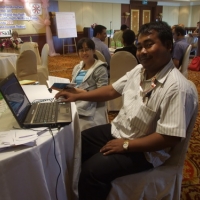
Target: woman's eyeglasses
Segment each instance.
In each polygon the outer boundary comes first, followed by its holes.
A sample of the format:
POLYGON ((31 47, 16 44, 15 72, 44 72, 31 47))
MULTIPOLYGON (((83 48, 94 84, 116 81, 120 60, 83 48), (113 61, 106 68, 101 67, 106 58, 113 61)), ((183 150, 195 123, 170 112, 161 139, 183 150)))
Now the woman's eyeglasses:
POLYGON ((90 51, 92 49, 88 48, 84 48, 86 49, 79 49, 78 52, 80 53, 84 53, 85 52, 86 53, 90 51))

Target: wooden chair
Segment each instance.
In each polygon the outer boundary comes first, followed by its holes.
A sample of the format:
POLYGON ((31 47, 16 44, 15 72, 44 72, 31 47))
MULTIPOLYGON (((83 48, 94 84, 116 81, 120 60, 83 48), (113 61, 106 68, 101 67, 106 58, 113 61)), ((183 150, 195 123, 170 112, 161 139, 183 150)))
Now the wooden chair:
MULTIPOLYGON (((116 52, 111 58, 110 65, 110 84, 114 83, 116 81, 124 75, 129 71, 133 69, 138 63, 136 58, 129 52, 125 51, 118 51, 120 52, 116 52)), ((122 97, 119 97, 119 98, 112 100, 108 101, 107 105, 108 111, 119 111, 122 106, 122 97)))
MULTIPOLYGON (((193 114, 186 132, 186 138, 183 138, 180 143, 175 146, 171 151, 171 157, 162 165, 153 169, 138 173, 121 177, 116 179, 112 183, 112 188, 107 199, 108 200, 130 200, 134 199, 139 200, 180 200, 182 179, 182 172, 185 158, 189 142, 190 137, 195 123, 198 111, 198 104, 196 104, 193 111, 193 114)), ((197 91, 195 85, 190 81, 194 92, 197 96, 197 91)))

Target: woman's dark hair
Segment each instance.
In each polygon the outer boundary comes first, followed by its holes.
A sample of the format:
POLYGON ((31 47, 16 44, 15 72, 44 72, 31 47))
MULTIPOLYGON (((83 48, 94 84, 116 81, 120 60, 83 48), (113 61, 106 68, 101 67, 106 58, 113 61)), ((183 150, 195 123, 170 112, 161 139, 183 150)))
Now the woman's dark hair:
POLYGON ((135 35, 134 31, 130 30, 125 30, 123 33, 122 37, 123 39, 123 43, 126 45, 132 45, 134 43, 135 39, 135 35))
MULTIPOLYGON (((79 40, 77 44, 77 51, 78 51, 83 48, 83 44, 85 43, 89 49, 93 50, 94 52, 95 50, 95 44, 92 39, 88 38, 83 38, 79 40)), ((94 58, 98 60, 98 59, 96 55, 97 54, 94 54, 94 58)))
POLYGON ((166 46, 171 45, 169 46, 173 47, 173 37, 171 28, 166 22, 162 21, 157 21, 159 22, 152 22, 145 24, 142 25, 139 30, 138 35, 138 36, 143 34, 147 35, 151 34, 151 31, 154 30, 157 32, 158 32, 158 37, 164 46, 166 46))

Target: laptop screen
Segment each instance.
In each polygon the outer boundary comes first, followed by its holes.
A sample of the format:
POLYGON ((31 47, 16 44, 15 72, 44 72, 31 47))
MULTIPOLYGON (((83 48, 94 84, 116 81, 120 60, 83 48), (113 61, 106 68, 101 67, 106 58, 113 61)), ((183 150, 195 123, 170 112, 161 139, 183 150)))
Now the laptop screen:
POLYGON ((14 74, 12 74, 0 83, 0 90, 5 100, 13 113, 17 119, 19 123, 23 124, 24 121, 29 110, 31 106, 31 105, 20 84, 19 83, 19 82, 14 74))

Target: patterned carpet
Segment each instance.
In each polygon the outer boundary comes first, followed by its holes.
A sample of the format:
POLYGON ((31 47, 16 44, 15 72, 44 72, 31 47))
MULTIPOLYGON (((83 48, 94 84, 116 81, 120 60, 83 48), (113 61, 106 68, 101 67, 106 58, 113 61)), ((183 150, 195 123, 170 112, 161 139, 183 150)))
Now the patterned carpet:
MULTIPOLYGON (((200 113, 199 111, 193 132, 190 142, 184 166, 183 173, 182 189, 181 200, 200 200, 200 125, 200 113)), ((77 54, 70 54, 63 56, 49 57, 49 67, 50 75, 55 76, 61 77, 68 78, 71 80, 71 74, 74 66, 80 62, 80 60, 77 54)), ((189 80, 193 81, 195 84, 197 88, 199 96, 199 103, 200 101, 200 72, 193 71, 189 71, 189 80)), ((112 121, 113 119, 117 114, 117 112, 109 112, 109 120, 112 121)))

